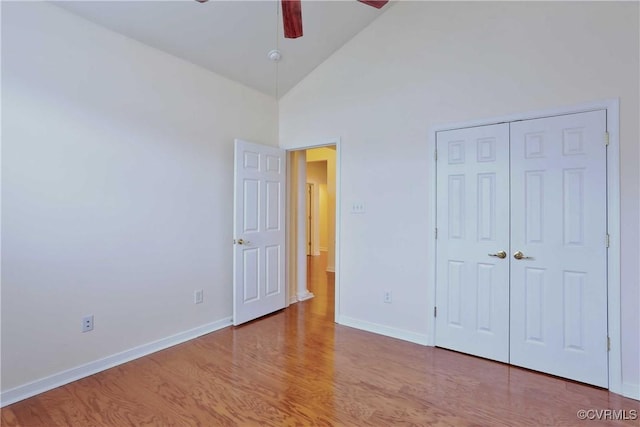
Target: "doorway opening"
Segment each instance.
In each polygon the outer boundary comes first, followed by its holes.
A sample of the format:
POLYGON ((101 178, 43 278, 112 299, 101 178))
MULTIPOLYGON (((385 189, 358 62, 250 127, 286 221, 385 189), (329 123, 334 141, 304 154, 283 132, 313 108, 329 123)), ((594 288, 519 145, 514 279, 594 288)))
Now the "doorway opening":
POLYGON ((288 154, 288 248, 288 264, 289 304, 309 300, 310 311, 324 315, 334 320, 337 305, 335 296, 336 282, 336 223, 338 178, 337 169, 338 156, 336 144, 291 151, 288 154))

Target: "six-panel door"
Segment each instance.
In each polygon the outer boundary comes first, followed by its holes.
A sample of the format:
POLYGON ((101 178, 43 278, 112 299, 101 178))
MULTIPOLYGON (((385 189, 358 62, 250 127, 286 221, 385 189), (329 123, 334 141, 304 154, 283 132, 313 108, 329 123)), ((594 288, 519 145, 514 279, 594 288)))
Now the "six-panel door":
POLYGON ((511 363, 517 365, 604 387, 608 386, 607 331, 606 167, 606 148, 603 136, 606 130, 606 111, 589 112, 511 123, 511 252, 520 251, 524 256, 519 260, 511 257, 511 363))
POLYGON ((286 304, 285 273, 285 197, 286 167, 284 150, 240 140, 235 140, 234 198, 234 247, 233 324, 237 325, 284 308, 286 304))
POLYGON ((606 130, 606 110, 447 131, 437 133, 437 222, 438 226, 436 280, 436 345, 529 368, 604 387, 608 386, 607 331, 606 150, 603 137, 606 130), (502 249, 508 254, 508 258, 485 257, 502 249), (496 154, 488 148, 496 143, 496 154))
POLYGON ((499 252, 509 253, 509 124, 493 125, 439 132, 437 136, 438 170, 437 216, 438 222, 437 254, 437 316, 436 329, 437 345, 503 362, 508 362, 509 312, 509 258, 499 258, 499 252))

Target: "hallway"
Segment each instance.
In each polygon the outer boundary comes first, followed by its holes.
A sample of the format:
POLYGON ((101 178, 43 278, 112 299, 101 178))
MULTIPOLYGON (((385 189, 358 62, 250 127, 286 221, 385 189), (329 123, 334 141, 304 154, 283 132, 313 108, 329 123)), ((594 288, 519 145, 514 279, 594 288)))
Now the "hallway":
POLYGON ((327 251, 322 251, 319 256, 307 256, 307 286, 310 292, 314 294, 314 298, 303 302, 305 309, 315 314, 324 316, 327 320, 334 321, 335 303, 335 273, 326 271, 327 263, 327 251))

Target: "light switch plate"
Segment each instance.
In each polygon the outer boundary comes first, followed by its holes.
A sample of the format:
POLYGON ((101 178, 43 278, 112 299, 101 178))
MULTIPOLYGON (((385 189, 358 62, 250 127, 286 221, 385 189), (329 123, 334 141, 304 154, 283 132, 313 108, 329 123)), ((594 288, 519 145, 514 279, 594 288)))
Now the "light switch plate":
POLYGON ((364 202, 353 202, 351 208, 351 213, 354 214, 361 214, 365 213, 365 206, 364 202))

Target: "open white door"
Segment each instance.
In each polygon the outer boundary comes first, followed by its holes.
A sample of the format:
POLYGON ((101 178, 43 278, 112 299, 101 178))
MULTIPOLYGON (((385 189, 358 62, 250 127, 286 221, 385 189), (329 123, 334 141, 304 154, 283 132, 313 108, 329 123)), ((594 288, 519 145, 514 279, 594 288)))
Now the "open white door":
POLYGON ((286 170, 285 151, 275 147, 266 146, 236 139, 235 145, 234 196, 234 235, 233 324, 238 325, 284 308, 286 304, 285 269, 285 196, 286 170))

